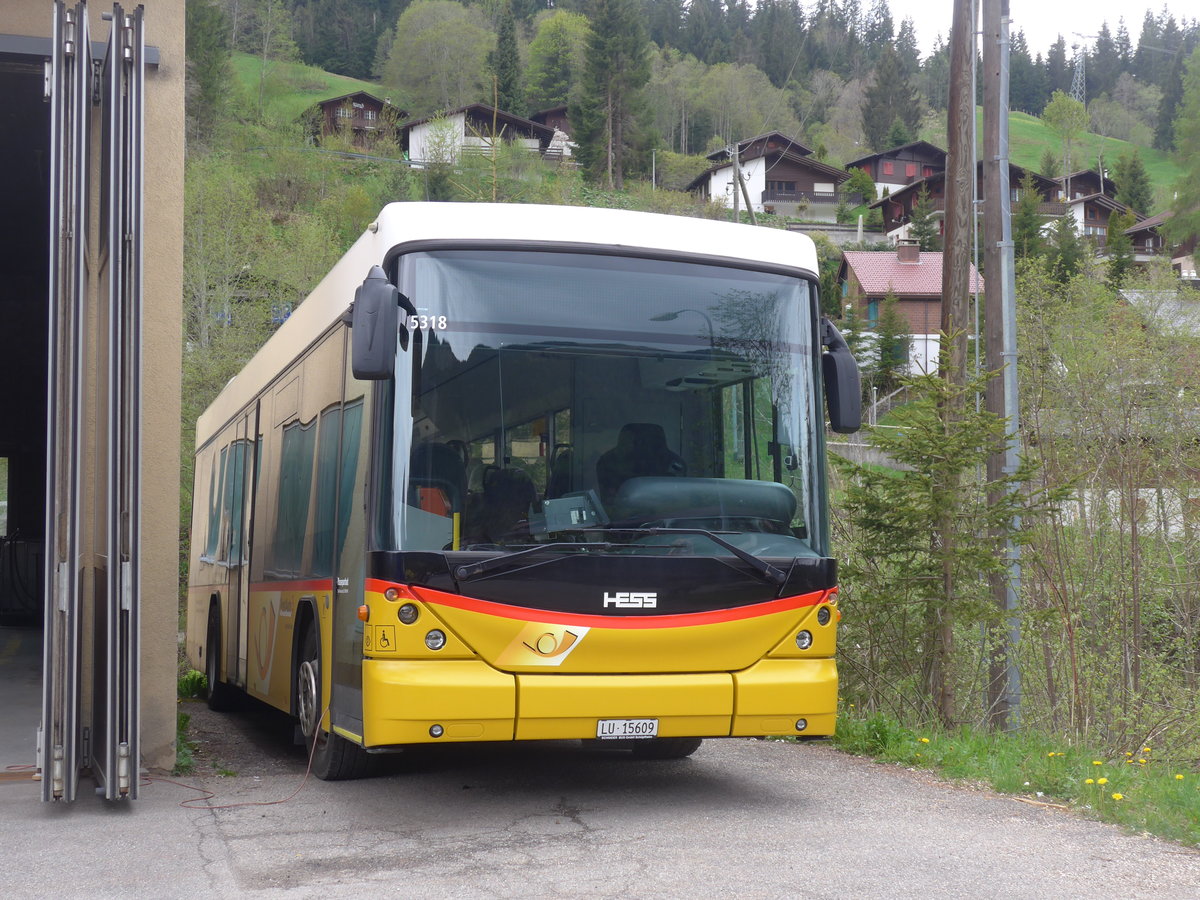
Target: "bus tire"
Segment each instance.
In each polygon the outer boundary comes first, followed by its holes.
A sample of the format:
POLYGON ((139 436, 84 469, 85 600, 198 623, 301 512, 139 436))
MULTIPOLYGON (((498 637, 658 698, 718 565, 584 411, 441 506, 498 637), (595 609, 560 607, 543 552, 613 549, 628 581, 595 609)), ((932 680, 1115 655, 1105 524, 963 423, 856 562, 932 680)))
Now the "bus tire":
POLYGON ((359 746, 332 732, 325 731, 321 727, 324 709, 321 704, 322 685, 316 626, 310 622, 304 631, 295 682, 295 708, 310 756, 312 773, 322 780, 346 780, 359 778, 372 774, 374 760, 359 746))
POLYGON ((220 659, 222 647, 220 613, 218 608, 214 603, 209 611, 205 652, 206 699, 208 707, 215 711, 227 711, 233 707, 235 698, 234 689, 231 685, 220 680, 220 659))
POLYGON ((702 738, 686 737, 676 737, 672 738, 656 738, 635 742, 631 752, 635 758, 660 760, 679 759, 691 756, 702 744, 702 738))

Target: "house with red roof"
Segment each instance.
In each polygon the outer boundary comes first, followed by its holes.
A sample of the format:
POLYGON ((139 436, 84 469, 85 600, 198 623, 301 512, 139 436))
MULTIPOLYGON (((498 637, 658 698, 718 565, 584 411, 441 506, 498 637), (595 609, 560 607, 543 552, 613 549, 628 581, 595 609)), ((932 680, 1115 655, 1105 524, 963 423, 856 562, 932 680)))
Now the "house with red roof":
MULTIPOLYGON (((893 251, 845 251, 838 273, 843 309, 853 306, 859 317, 873 330, 877 325, 883 301, 890 292, 897 298, 900 311, 907 322, 911 338, 909 353, 909 374, 916 374, 936 371, 941 323, 943 256, 941 251, 922 251, 916 244, 904 242, 893 251)), ((985 283, 972 264, 969 283, 971 291, 982 293, 985 283)))

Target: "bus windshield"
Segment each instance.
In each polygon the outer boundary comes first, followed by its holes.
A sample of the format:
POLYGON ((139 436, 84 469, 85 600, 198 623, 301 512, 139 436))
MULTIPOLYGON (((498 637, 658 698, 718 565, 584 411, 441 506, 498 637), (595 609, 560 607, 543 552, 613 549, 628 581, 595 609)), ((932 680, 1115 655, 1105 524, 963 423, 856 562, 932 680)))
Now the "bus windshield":
POLYGON ((410 345, 400 353, 393 399, 390 506, 384 513, 382 550, 511 554, 544 545, 547 551, 727 556, 731 553, 786 560, 826 555, 818 466, 821 419, 815 382, 818 366, 815 291, 804 277, 717 265, 595 254, 537 251, 448 250, 411 253, 401 258, 398 283, 418 311, 409 318, 410 345))

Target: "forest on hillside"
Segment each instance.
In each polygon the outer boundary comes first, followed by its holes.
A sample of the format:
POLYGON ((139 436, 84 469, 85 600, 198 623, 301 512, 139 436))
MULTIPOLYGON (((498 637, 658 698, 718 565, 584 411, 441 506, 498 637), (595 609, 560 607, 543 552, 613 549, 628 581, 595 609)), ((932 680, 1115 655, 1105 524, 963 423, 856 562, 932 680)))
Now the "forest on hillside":
MULTIPOLYGON (((795 136, 833 163, 841 163, 917 134, 924 117, 945 110, 950 52, 941 37, 927 56, 920 55, 912 19, 895 20, 886 0, 691 0, 372 0, 213 0, 225 11, 230 46, 249 53, 296 59, 329 71, 371 81, 413 116, 493 98, 497 78, 502 107, 519 115, 565 103, 583 110, 614 74, 590 71, 585 61, 588 41, 624 39, 636 64, 619 75, 640 96, 629 106, 626 136, 632 155, 651 145, 681 153, 701 153, 734 139, 774 129, 795 136)), ((1105 23, 1082 52, 1091 131, 1166 151, 1172 150, 1186 58, 1200 41, 1200 25, 1195 19, 1178 21, 1165 9, 1136 22, 1105 23)), ((1031 52, 1019 27, 1011 47, 1011 108, 1039 115, 1055 91, 1071 91, 1076 51, 1061 35, 1045 55, 1031 52)))

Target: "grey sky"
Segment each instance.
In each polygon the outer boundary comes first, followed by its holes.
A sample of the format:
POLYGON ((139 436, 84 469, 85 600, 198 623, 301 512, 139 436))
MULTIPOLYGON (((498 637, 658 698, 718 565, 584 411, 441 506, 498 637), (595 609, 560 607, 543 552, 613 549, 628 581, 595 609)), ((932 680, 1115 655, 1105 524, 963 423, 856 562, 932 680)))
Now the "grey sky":
MULTIPOLYGON (((1060 32, 1066 40, 1070 56, 1070 45, 1081 40, 1074 32, 1093 36, 1105 21, 1115 35, 1119 20, 1123 17, 1132 42, 1136 45, 1146 10, 1151 8, 1157 16, 1164 7, 1162 2, 1106 0, 1066 0, 1010 0, 1011 29, 1014 34, 1019 29, 1023 30, 1032 54, 1045 54, 1060 32)), ((953 6, 951 0, 888 0, 897 27, 904 16, 911 16, 915 23, 919 45, 923 56, 928 54, 939 32, 944 40, 948 38, 953 6)), ((1175 17, 1177 22, 1196 17, 1195 6, 1190 2, 1171 0, 1165 6, 1175 17)))

